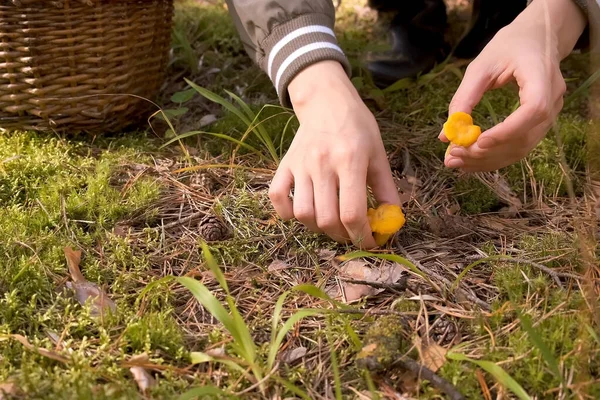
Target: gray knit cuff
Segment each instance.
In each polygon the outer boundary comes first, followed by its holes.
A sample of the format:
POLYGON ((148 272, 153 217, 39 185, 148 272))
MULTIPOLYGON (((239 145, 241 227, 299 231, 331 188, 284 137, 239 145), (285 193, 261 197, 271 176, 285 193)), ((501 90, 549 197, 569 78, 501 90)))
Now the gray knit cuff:
POLYGON ((328 16, 324 14, 306 14, 288 21, 276 27, 260 46, 264 49, 265 56, 258 60, 260 66, 270 77, 277 91, 281 104, 287 107, 291 107, 288 91, 288 86, 298 73, 307 67, 320 61, 331 60, 340 62, 350 77, 351 71, 350 64, 337 42, 333 29, 334 21, 328 16))

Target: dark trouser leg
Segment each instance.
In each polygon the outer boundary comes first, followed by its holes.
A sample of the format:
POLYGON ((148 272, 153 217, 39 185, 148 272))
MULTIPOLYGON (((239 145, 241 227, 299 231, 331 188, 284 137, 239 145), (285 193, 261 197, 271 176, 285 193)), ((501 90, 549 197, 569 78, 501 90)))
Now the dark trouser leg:
POLYGON ((513 21, 515 17, 523 11, 527 4, 527 0, 506 0, 502 1, 490 0, 474 0, 471 28, 455 49, 454 56, 461 58, 471 58, 476 57, 499 30, 513 21))
POLYGON ((385 87, 403 78, 414 77, 429 70, 447 55, 447 46, 444 41, 444 33, 447 21, 445 3, 441 0, 370 0, 371 6, 379 11, 386 11, 397 12, 390 26, 392 42, 392 50, 383 54, 373 55, 369 58, 368 67, 376 84, 380 87, 385 87))

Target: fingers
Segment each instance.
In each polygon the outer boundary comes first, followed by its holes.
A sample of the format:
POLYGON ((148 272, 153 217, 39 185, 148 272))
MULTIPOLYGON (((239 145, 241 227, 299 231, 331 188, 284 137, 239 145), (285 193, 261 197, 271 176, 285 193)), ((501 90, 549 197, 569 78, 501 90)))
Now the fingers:
POLYGON ((337 176, 331 173, 319 174, 314 177, 314 192, 315 218, 317 226, 331 238, 339 242, 346 242, 349 238, 349 236, 340 220, 339 209, 339 204, 337 186, 337 176))
POLYGON ((295 177, 295 183, 293 205, 293 213, 296 218, 309 229, 314 232, 322 232, 316 222, 316 214, 314 202, 314 198, 313 183, 311 179, 308 175, 299 175, 295 177))
POLYGON ((461 111, 470 114, 475 106, 479 103, 485 92, 493 85, 496 78, 488 69, 488 67, 481 67, 475 60, 467 68, 463 79, 461 83, 449 105, 449 114, 461 111))
MULTIPOLYGON (((449 115, 459 111, 471 114, 473 109, 480 101, 487 90, 495 86, 497 76, 494 76, 488 69, 488 67, 480 67, 481 63, 472 62, 466 70, 464 77, 449 105, 449 115)), ((442 130, 438 137, 440 141, 448 143, 449 141, 442 130)), ((445 161, 448 162, 448 156, 445 161)))
POLYGON ((372 158, 367 174, 367 182, 371 188, 374 196, 378 204, 390 204, 401 205, 397 188, 392 175, 391 169, 386 157, 385 150, 382 148, 378 155, 372 158))
POLYGON ((515 74, 520 90, 519 96, 521 106, 503 121, 482 134, 477 141, 477 146, 482 149, 487 149, 501 145, 509 142, 513 139, 515 135, 522 135, 533 138, 534 136, 529 132, 539 125, 552 120, 556 117, 556 106, 559 99, 554 99, 552 86, 544 77, 545 75, 540 74, 535 71, 530 71, 525 75, 515 74))
POLYGON ((277 213, 282 219, 287 220, 292 219, 294 216, 292 201, 290 197, 290 192, 294 182, 293 176, 290 170, 284 167, 280 167, 277 171, 271 183, 269 190, 269 197, 277 213))
POLYGON ((369 223, 367 216, 367 199, 366 176, 366 168, 359 168, 355 169, 349 168, 340 177, 340 219, 352 241, 357 247, 364 249, 369 249, 376 246, 369 223))

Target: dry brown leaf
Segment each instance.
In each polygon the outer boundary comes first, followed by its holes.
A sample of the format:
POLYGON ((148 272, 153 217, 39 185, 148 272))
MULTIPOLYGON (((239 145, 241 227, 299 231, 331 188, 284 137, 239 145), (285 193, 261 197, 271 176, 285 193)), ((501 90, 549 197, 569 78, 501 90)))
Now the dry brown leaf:
POLYGON ((137 366, 133 366, 129 368, 139 388, 142 392, 146 392, 150 388, 156 385, 156 381, 143 367, 137 366))
POLYGON ((418 392, 419 386, 419 381, 418 376, 414 373, 410 371, 404 371, 398 376, 399 385, 402 389, 404 393, 414 394, 418 392))
POLYGON ((7 382, 3 383, 0 383, 0 400, 5 400, 14 396, 18 395, 19 391, 19 389, 15 383, 13 382, 7 382))
POLYGON ((86 280, 81 271, 79 266, 81 259, 81 251, 73 249, 69 247, 64 247, 64 253, 66 258, 69 271, 74 282, 68 282, 66 286, 75 292, 75 296, 77 300, 81 305, 85 305, 89 300, 90 304, 90 314, 94 317, 102 317, 107 309, 113 312, 117 309, 115 303, 109 298, 107 294, 96 285, 86 280))
POLYGON ((142 392, 146 392, 150 388, 156 385, 156 381, 147 371, 142 365, 149 364, 149 357, 146 353, 142 353, 131 357, 128 363, 129 365, 133 364, 129 369, 133 376, 139 388, 142 392))
POLYGON ((273 260, 269 266, 268 267, 268 271, 274 273, 272 272, 277 272, 283 270, 289 269, 290 265, 286 262, 281 260, 273 260))
POLYGON ((447 350, 431 340, 423 340, 422 341, 420 337, 416 337, 414 340, 420 355, 421 359, 421 363, 427 368, 434 372, 436 372, 443 366, 446 361, 447 350))
POLYGON ((217 358, 226 356, 225 346, 221 346, 219 347, 214 348, 210 349, 207 349, 204 353, 212 357, 213 357, 217 358))
POLYGON ((10 335, 0 336, 0 340, 3 338, 11 338, 17 341, 22 344, 25 348, 29 350, 37 353, 43 356, 63 363, 68 363, 70 359, 60 354, 50 350, 42 348, 38 348, 31 344, 27 338, 21 335, 17 334, 12 334, 10 335))
POLYGON ((358 260, 351 260, 342 265, 339 269, 339 273, 343 294, 338 292, 333 296, 337 298, 342 298, 348 303, 356 301, 367 296, 372 296, 382 292, 386 289, 376 288, 367 284, 352 283, 345 280, 364 281, 382 284, 393 284, 399 281, 402 276, 403 269, 399 264, 391 263, 387 263, 380 267, 372 268, 362 261, 358 260))
POLYGON ((321 249, 317 251, 317 255, 321 261, 330 261, 334 259, 336 255, 336 251, 328 249, 321 249))
POLYGON ((285 363, 289 364, 294 362, 304 357, 308 351, 306 347, 301 346, 290 350, 282 357, 282 361, 285 363))
POLYGON ((67 265, 72 278, 74 282, 85 282, 86 280, 81 271, 79 266, 81 259, 81 250, 74 250, 69 247, 64 247, 64 253, 67 261, 67 265))

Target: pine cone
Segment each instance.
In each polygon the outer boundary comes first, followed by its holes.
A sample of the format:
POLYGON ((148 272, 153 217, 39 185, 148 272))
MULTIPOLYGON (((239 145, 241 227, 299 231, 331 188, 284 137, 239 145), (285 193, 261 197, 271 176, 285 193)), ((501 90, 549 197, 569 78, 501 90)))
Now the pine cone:
POLYGON ((200 221, 199 226, 199 234, 204 240, 208 242, 221 241, 227 239, 229 236, 229 230, 222 220, 217 217, 213 215, 207 215, 200 221))
POLYGON ((457 326, 455 322, 449 319, 441 317, 443 318, 436 321, 433 325, 429 333, 432 340, 436 342, 441 342, 442 346, 452 344, 455 340, 460 338, 460 333, 457 326))

